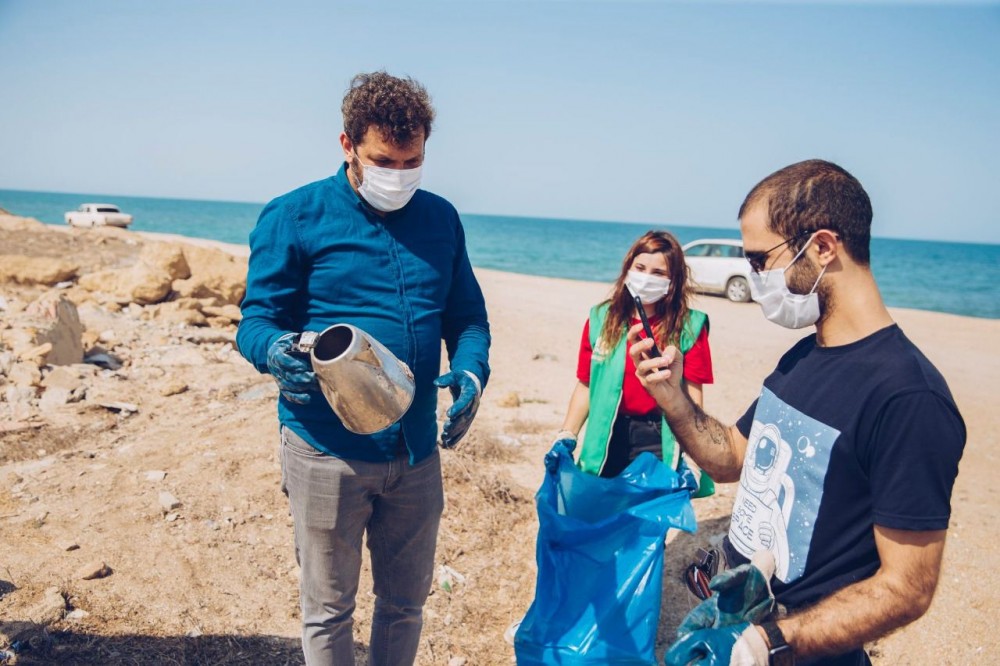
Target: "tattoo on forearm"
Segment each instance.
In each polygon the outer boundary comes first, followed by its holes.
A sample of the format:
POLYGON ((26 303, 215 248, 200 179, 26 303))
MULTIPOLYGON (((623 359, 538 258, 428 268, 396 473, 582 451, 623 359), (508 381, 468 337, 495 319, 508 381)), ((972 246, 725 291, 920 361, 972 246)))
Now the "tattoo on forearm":
POLYGON ((702 408, 690 399, 691 417, 686 428, 679 428, 680 432, 675 432, 683 448, 690 453, 702 468, 715 478, 720 479, 728 477, 739 466, 729 429, 716 419, 706 414, 702 408))
POLYGON ((697 431, 703 437, 707 436, 713 445, 726 449, 730 448, 730 443, 727 429, 717 420, 709 416, 696 404, 692 402, 692 407, 694 414, 694 424, 697 431))

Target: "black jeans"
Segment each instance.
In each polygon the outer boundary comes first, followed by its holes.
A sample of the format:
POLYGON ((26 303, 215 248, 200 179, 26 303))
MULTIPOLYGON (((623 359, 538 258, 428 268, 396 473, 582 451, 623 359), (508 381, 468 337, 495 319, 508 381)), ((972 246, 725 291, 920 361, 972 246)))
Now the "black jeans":
POLYGON ((661 414, 656 411, 650 414, 639 416, 618 415, 613 425, 611 437, 608 446, 607 458, 599 476, 607 478, 618 476, 641 452, 652 452, 657 458, 662 460, 661 414))

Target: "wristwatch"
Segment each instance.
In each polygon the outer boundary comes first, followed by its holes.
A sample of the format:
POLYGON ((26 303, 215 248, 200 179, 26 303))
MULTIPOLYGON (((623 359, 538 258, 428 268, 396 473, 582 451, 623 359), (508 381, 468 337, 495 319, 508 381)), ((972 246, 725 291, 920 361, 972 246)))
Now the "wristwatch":
POLYGON ((768 621, 759 625, 767 637, 770 646, 768 654, 768 662, 769 666, 794 666, 795 659, 792 647, 788 644, 783 634, 775 621, 768 621))

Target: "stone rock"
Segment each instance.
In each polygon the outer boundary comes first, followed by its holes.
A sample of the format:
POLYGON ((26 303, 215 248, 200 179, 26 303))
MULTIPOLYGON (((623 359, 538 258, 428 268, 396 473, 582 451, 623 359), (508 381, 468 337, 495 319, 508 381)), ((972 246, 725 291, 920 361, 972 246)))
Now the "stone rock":
POLYGON ((89 330, 85 330, 82 336, 82 343, 85 350, 89 349, 99 342, 99 337, 97 333, 93 331, 89 330))
POLYGON ((173 495, 167 491, 161 491, 159 494, 159 505, 166 511, 171 511, 182 506, 181 502, 173 495))
POLYGON ((131 269, 130 273, 132 288, 126 292, 131 298, 132 302, 142 305, 157 303, 165 299, 171 291, 171 282, 170 275, 163 269, 139 262, 131 269))
POLYGON ((155 361, 157 366, 181 366, 190 365, 199 366, 205 364, 206 358, 196 349, 189 347, 173 347, 160 351, 155 361))
POLYGON ((46 357, 53 351, 53 346, 51 342, 47 342, 43 344, 23 351, 19 353, 19 358, 23 361, 33 364, 38 367, 46 365, 46 357))
POLYGON ((161 303, 152 310, 150 315, 157 320, 170 324, 179 324, 187 326, 206 326, 208 322, 206 316, 202 313, 200 301, 192 298, 182 298, 177 300, 161 303))
POLYGON ((189 387, 185 382, 178 380, 172 380, 160 388, 160 395, 166 397, 183 393, 187 391, 189 387))
POLYGON ((514 408, 521 406, 521 400, 517 392, 508 392, 500 397, 497 401, 497 405, 501 407, 514 408))
POLYGON ((33 218, 28 218, 14 215, 0 208, 0 229, 15 231, 24 231, 46 232, 47 228, 43 223, 33 218))
POLYGON ((82 609, 74 609, 66 614, 65 617, 68 620, 75 621, 79 621, 87 618, 90 614, 86 611, 82 609))
POLYGON ((50 365, 66 365, 82 362, 83 356, 82 334, 84 330, 75 305, 58 292, 49 291, 30 304, 24 313, 38 324, 34 337, 34 345, 52 344, 52 349, 45 355, 44 362, 50 365))
POLYGON ((242 315, 240 307, 234 304, 227 304, 220 306, 206 306, 202 308, 203 313, 209 316, 227 319, 230 322, 238 323, 242 319, 242 315))
POLYGON ((14 422, 23 421, 29 418, 32 412, 32 401, 35 396, 35 389, 30 386, 6 386, 4 389, 4 403, 0 403, 0 407, 6 407, 6 410, 0 410, 0 415, 3 415, 4 411, 8 413, 10 421, 14 422))
POLYGON ((247 258, 233 256, 221 250, 190 245, 184 247, 184 253, 191 271, 191 277, 184 280, 174 280, 172 287, 181 296, 199 298, 219 298, 225 303, 238 305, 245 294, 247 267, 247 258))
POLYGON ((41 371, 35 363, 18 362, 13 364, 7 374, 7 378, 9 382, 17 386, 23 387, 34 386, 41 386, 42 378, 41 371))
POLYGON ((56 545, 60 550, 68 552, 77 550, 81 547, 75 541, 69 540, 64 540, 56 543, 56 545))
POLYGON ((207 325, 216 329, 226 329, 235 330, 236 325, 233 321, 226 317, 211 316, 207 318, 207 325))
POLYGON ((191 271, 186 259, 183 248, 180 244, 165 242, 152 242, 145 244, 140 253, 139 261, 155 268, 159 268, 169 276, 170 280, 185 279, 191 277, 191 271))
POLYGON ((14 354, 8 351, 0 352, 0 376, 7 376, 14 362, 14 354))
POLYGON ((60 388, 73 391, 83 386, 83 381, 80 375, 80 366, 57 366, 47 373, 41 381, 41 385, 47 389, 60 388))
POLYGON ((41 625, 49 625, 62 619, 66 610, 66 601, 58 587, 50 587, 45 590, 41 600, 34 605, 28 612, 28 616, 31 621, 41 625))
POLYGON ((277 397, 278 393, 278 389, 275 383, 271 382, 265 382, 257 385, 243 391, 236 395, 236 400, 241 402, 267 399, 277 397))
MULTIPOLYGON (((167 474, 165 471, 159 470, 153 470, 145 472, 145 479, 148 481, 160 481, 164 480, 167 474)), ((161 501, 162 499, 162 493, 161 495, 161 501)))
POLYGON ((456 656, 449 659, 448 666, 465 666, 467 662, 467 658, 463 657, 456 656))
POLYGON ((74 579, 91 580, 107 577, 113 573, 112 569, 104 562, 100 560, 93 560, 78 568, 74 575, 74 579))
POLYGON ((186 341, 198 344, 206 344, 227 343, 231 345, 235 345, 235 334, 229 331, 207 330, 198 329, 194 330, 183 331, 182 337, 186 341))
POLYGON ((79 286, 90 291, 111 294, 124 301, 143 305, 161 302, 171 292, 171 279, 166 270, 140 261, 131 267, 124 269, 109 269, 83 275, 78 282, 79 286))
POLYGON ((18 255, 0 255, 0 282, 11 282, 24 285, 32 285, 37 284, 50 286, 75 278, 79 269, 77 265, 62 259, 47 257, 33 257, 18 255))
POLYGON ((39 410, 44 412, 64 406, 72 401, 73 392, 65 388, 59 387, 54 387, 45 390, 38 402, 38 406, 39 410))

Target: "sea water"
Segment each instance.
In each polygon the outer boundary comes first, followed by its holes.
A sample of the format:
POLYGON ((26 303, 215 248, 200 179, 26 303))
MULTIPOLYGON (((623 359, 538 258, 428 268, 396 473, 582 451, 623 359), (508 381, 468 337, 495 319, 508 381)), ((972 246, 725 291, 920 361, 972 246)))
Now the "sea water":
MULTIPOLYGON (((726 227, 698 227, 667 223, 657 224, 463 214, 470 258, 474 266, 525 274, 608 282, 615 280, 624 254, 634 240, 650 228, 667 229, 683 243, 700 238, 740 238, 736 222, 726 227)), ((871 246, 872 270, 888 305, 988 318, 1000 318, 1000 245, 882 238, 874 237, 871 246)), ((76 209, 82 202, 110 202, 134 216, 133 230, 179 234, 244 245, 264 204, 254 203, 168 199, 92 194, 75 194, 0 190, 0 208, 50 224, 64 224, 64 212, 76 209)))

